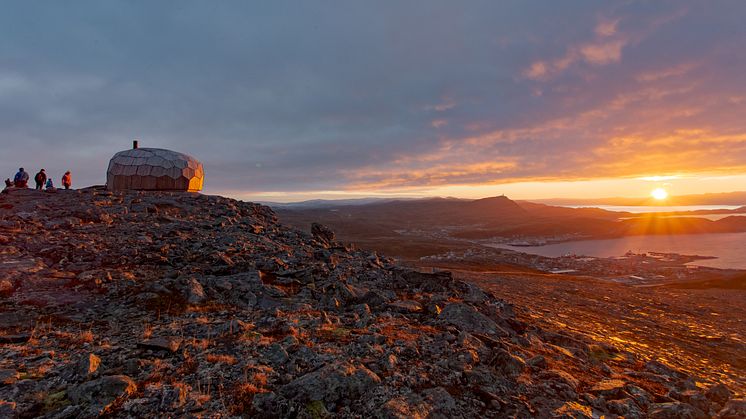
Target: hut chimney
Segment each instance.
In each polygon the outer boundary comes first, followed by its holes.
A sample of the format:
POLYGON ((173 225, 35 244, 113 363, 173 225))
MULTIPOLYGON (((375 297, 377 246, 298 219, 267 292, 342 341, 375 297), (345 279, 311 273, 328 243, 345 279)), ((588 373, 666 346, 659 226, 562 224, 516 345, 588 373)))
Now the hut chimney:
POLYGON ((133 140, 133 149, 138 149, 139 144, 138 140, 133 140))

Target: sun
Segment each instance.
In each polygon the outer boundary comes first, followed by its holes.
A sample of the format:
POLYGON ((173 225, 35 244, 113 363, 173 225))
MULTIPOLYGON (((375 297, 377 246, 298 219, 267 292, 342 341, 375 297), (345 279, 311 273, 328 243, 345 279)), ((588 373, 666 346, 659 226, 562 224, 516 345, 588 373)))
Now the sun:
POLYGON ((667 191, 665 189, 661 188, 657 188, 652 191, 651 192, 651 196, 656 200, 665 200, 669 195, 667 191))

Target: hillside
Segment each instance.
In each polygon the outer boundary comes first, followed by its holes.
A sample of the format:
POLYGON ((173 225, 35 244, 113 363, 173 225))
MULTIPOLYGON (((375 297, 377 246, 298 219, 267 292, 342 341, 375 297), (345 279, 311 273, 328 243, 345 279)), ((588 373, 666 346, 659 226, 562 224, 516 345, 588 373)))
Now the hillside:
MULTIPOLYGON (((329 225, 343 238, 370 248, 393 251, 396 256, 419 257, 440 252, 447 248, 460 249, 464 246, 463 240, 534 238, 542 240, 559 241, 600 238, 610 238, 645 234, 650 235, 746 232, 746 216, 733 215, 717 220, 696 217, 712 211, 636 214, 625 212, 614 212, 596 208, 578 208, 560 207, 524 201, 513 201, 504 196, 474 200, 442 198, 362 203, 354 205, 331 205, 327 201, 323 207, 283 206, 276 210, 282 221, 295 227, 302 228, 315 221, 329 225)), ((727 210, 725 214, 739 214, 727 210)))
MULTIPOLYGON (((621 415, 627 417, 734 417, 746 413, 746 403, 721 384, 698 388, 697 379, 653 359, 641 359, 613 345, 595 342, 563 329, 547 329, 528 319, 518 320, 514 308, 499 296, 453 277, 449 272, 423 273, 398 266, 390 259, 337 242, 332 231, 316 223, 309 234, 281 226, 269 207, 213 196, 170 193, 113 193, 97 188, 51 193, 17 189, 0 196, 0 303, 0 417, 131 417, 232 416, 271 417, 591 417, 621 415)), ((504 200, 487 200, 473 205, 474 214, 496 206, 519 218, 525 211, 504 200)), ((451 202, 437 202, 446 211, 451 202)))
POLYGON ((326 205, 322 207, 310 208, 303 208, 282 207, 278 210, 283 213, 302 215, 306 218, 318 218, 341 223, 354 222, 364 225, 368 222, 387 228, 399 228, 405 223, 412 228, 429 228, 433 226, 468 225, 474 225, 495 222, 504 222, 527 219, 529 215, 521 206, 506 197, 493 197, 477 200, 465 200, 449 198, 433 198, 413 200, 402 200, 379 202, 351 205, 326 205))

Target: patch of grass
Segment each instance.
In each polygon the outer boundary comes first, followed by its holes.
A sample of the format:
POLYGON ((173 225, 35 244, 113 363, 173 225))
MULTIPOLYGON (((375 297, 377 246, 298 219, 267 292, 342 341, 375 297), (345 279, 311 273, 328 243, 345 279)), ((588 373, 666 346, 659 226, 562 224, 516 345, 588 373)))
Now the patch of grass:
POLYGON ((184 360, 180 366, 179 365, 178 372, 182 375, 188 375, 196 372, 199 368, 199 360, 195 357, 185 352, 184 360))
POLYGON ((153 330, 152 326, 148 323, 147 322, 144 326, 143 331, 143 339, 148 339, 152 336, 153 330))
POLYGON ((181 295, 177 293, 172 293, 170 294, 159 294, 145 303, 146 308, 155 312, 160 316, 160 313, 164 313, 170 315, 178 315, 184 313, 188 306, 186 299, 181 295))
POLYGON ((209 339, 204 339, 192 338, 191 342, 190 342, 192 347, 196 350, 201 351, 205 351, 210 346, 211 342, 209 339))
POLYGON ((236 415, 244 414, 250 412, 252 408, 252 403, 255 395, 261 393, 265 393, 269 391, 253 383, 247 382, 236 384, 231 393, 231 402, 228 409, 231 414, 236 415))
POLYGON ((255 343, 260 341, 261 340, 263 336, 261 333, 253 331, 248 331, 241 335, 241 337, 237 340, 247 342, 251 342, 255 343))
POLYGON ((224 354, 207 354, 206 357, 207 362, 216 363, 222 363, 224 364, 233 365, 237 363, 236 357, 230 355, 224 354))
POLYGON ((314 419, 320 419, 329 417, 330 415, 325 406, 323 402, 317 400, 308 403, 305 407, 309 416, 314 419))
POLYGON ((42 401, 42 413, 46 413, 55 411, 71 404, 67 397, 66 391, 62 390, 57 392, 47 394, 42 401))
POLYGON ((323 328, 318 330, 319 336, 325 340, 330 341, 348 342, 352 340, 351 336, 352 332, 351 330, 343 327, 329 326, 324 326, 323 328))
POLYGON ((80 334, 80 341, 84 343, 92 343, 94 340, 94 335, 92 331, 90 330, 86 330, 88 331, 82 331, 80 334))
POLYGON ((223 311, 232 308, 228 305, 219 303, 211 301, 201 305, 191 305, 185 308, 184 312, 197 313, 213 313, 223 311))
POLYGON ((603 348, 602 346, 594 344, 589 344, 589 359, 593 362, 597 363, 601 363, 605 362, 609 360, 619 360, 624 358, 621 354, 617 353, 611 353, 603 348))

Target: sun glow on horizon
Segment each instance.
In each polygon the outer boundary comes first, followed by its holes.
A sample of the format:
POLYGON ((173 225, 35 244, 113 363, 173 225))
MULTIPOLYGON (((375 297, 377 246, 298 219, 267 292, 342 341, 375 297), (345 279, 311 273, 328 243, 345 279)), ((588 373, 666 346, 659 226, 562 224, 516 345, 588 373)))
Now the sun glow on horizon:
POLYGON ((260 191, 218 188, 214 183, 208 185, 204 193, 228 196, 233 198, 258 202, 301 202, 306 200, 323 199, 331 200, 369 198, 388 198, 392 199, 434 197, 453 197, 467 199, 476 199, 494 196, 505 195, 514 200, 532 200, 555 199, 573 200, 615 198, 654 199, 651 193, 653 189, 663 189, 668 194, 664 200, 654 200, 661 205, 673 199, 670 190, 675 190, 677 199, 681 196, 707 194, 726 194, 744 190, 743 185, 746 185, 746 173, 723 175, 704 173, 700 174, 680 175, 675 179, 651 184, 652 180, 644 180, 640 178, 604 178, 573 181, 529 181, 497 184, 451 185, 435 185, 416 188, 385 190, 366 189, 276 190, 260 191))
POLYGON ((667 191, 665 189, 661 188, 657 188, 652 191, 650 195, 656 200, 665 200, 669 195, 667 191))

